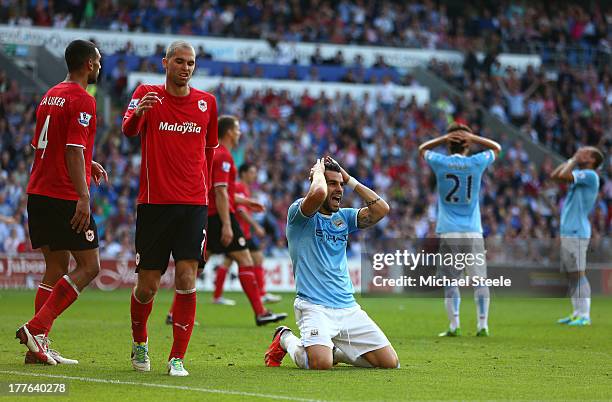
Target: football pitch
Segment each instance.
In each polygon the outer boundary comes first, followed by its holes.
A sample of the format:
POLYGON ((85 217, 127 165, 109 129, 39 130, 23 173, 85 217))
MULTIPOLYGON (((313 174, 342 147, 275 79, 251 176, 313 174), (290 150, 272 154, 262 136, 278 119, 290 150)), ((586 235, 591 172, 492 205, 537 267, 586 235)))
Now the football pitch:
MULTIPOLYGON (((263 363, 263 353, 270 342, 274 326, 256 327, 248 302, 242 294, 227 294, 238 301, 237 307, 211 305, 209 293, 199 293, 197 316, 200 326, 195 327, 185 362, 191 376, 184 378, 172 378, 166 375, 166 362, 172 340, 171 328, 164 323, 171 296, 169 291, 159 292, 149 322, 149 351, 153 370, 148 373, 134 372, 130 364, 131 336, 128 290, 109 292, 86 290, 79 300, 56 321, 51 334, 52 346, 67 357, 80 359, 78 366, 59 366, 23 365, 25 347, 13 338, 16 328, 32 316, 34 291, 0 290, 1 329, 0 354, 0 383, 67 383, 69 392, 59 400, 169 401, 200 400, 397 400, 452 399, 593 400, 612 399, 612 298, 594 298, 592 305, 592 327, 574 328, 557 325, 554 320, 569 313, 569 299, 492 298, 490 320, 491 338, 475 338, 475 309, 471 291, 464 292, 461 308, 463 336, 458 338, 437 338, 437 333, 446 329, 447 321, 442 299, 360 298, 360 304, 381 327, 397 350, 401 363, 400 370, 358 369, 343 365, 326 372, 298 370, 287 355, 280 368, 266 368, 263 363)), ((291 312, 286 324, 295 331, 291 295, 285 293, 283 302, 271 307, 276 311, 291 312)))

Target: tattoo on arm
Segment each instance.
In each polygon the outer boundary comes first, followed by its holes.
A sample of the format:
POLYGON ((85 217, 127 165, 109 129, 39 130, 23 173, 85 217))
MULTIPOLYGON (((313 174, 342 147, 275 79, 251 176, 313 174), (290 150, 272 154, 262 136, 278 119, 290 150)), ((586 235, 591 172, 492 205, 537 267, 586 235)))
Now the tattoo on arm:
POLYGON ((372 217, 369 209, 367 207, 365 208, 361 208, 358 213, 357 221, 357 225, 359 229, 364 229, 372 226, 376 223, 372 217))
POLYGON ((368 207, 377 203, 381 198, 379 197, 374 200, 366 202, 366 206, 368 207))

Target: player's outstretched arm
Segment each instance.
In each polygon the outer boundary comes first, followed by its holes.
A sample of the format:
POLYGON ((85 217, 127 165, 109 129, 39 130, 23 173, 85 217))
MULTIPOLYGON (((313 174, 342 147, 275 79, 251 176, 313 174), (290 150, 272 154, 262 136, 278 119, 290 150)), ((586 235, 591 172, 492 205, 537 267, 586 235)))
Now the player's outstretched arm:
POLYGON ((577 164, 575 159, 576 155, 565 162, 556 167, 553 171, 550 176, 553 180, 560 182, 573 182, 574 178, 572 172, 577 164))
POLYGON ((325 168, 323 159, 318 159, 314 166, 311 168, 310 175, 311 184, 308 192, 302 201, 300 207, 301 212, 305 216, 312 216, 318 211, 327 196, 327 185, 324 173, 325 172, 325 168))
POLYGON ((243 205, 249 208, 255 212, 264 212, 265 210, 265 206, 261 203, 251 198, 240 196, 242 195, 235 194, 235 203, 239 205, 243 205))
POLYGON ((444 144, 450 139, 450 135, 446 134, 428 141, 424 143, 419 146, 419 155, 420 157, 424 157, 425 152, 429 150, 433 149, 444 144))

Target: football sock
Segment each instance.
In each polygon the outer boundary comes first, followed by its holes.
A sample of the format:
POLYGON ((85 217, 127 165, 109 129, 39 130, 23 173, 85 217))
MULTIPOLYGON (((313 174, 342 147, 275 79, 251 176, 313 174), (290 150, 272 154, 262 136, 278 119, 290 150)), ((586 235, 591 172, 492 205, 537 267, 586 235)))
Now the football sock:
POLYGON ((334 364, 339 363, 344 363, 352 365, 357 367, 370 368, 374 367, 365 359, 361 356, 357 357, 357 359, 353 360, 348 357, 340 348, 335 347, 333 351, 333 360, 334 364))
POLYGON ((591 292, 590 284, 586 276, 581 276, 577 283, 577 290, 575 295, 577 298, 577 312, 580 317, 590 319, 591 292))
POLYGON ((478 321, 477 327, 479 330, 484 328, 488 328, 488 316, 490 300, 490 291, 489 287, 485 286, 479 286, 474 289, 474 297, 476 306, 478 321))
POLYGON ((135 288, 131 295, 131 304, 130 308, 131 314, 131 320, 133 339, 137 343, 147 342, 148 337, 147 332, 147 322, 153 306, 153 298, 147 303, 140 302, 134 294, 135 288))
POLYGON ((220 265, 216 266, 216 274, 214 282, 215 289, 214 290, 213 298, 216 299, 221 297, 223 293, 223 288, 228 269, 227 267, 220 265))
POLYGON ((56 284, 53 289, 47 300, 44 304, 31 320, 27 324, 28 328, 33 335, 44 334, 48 333, 55 319, 73 303, 77 298, 79 294, 77 287, 67 275, 64 275, 56 284))
POLYGON ((307 354, 305 349, 302 345, 300 339, 296 337, 293 333, 289 331, 285 331, 282 335, 280 341, 281 347, 288 353, 291 358, 299 368, 308 369, 308 359, 307 354))
MULTIPOLYGON (((35 314, 39 312, 44 305, 51 294, 53 287, 45 284, 41 282, 37 290, 35 297, 34 304, 35 310, 35 314)), ((49 327, 49 332, 51 329, 51 324, 49 327)))
POLYGON ((256 278, 260 292, 261 296, 266 294, 265 285, 265 272, 263 266, 259 265, 257 265, 253 267, 256 278))
POLYGON ((194 325, 196 308, 196 288, 188 290, 176 290, 175 297, 175 305, 173 319, 173 343, 169 359, 175 358, 184 359, 185 353, 187 349, 194 325))
POLYGON ((572 317, 576 317, 580 315, 579 297, 578 290, 578 282, 580 281, 570 278, 568 282, 569 292, 573 310, 572 317))
POLYGON ((454 331, 455 329, 460 327, 459 310, 461 300, 460 295, 459 288, 456 286, 452 286, 450 287, 445 287, 445 304, 450 325, 450 329, 454 331))
POLYGON ((243 289, 249 300, 256 315, 260 315, 266 312, 261 301, 261 296, 257 282, 255 274, 252 267, 248 266, 249 267, 239 267, 239 278, 243 289))

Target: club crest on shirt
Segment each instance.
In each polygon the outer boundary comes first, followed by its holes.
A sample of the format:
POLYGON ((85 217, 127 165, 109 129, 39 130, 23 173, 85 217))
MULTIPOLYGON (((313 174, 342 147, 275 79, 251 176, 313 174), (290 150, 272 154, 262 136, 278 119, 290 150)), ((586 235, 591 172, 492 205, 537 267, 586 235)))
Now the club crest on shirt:
POLYGON ((333 221, 333 223, 336 227, 341 228, 344 226, 344 222, 341 218, 337 218, 337 219, 333 221))
POLYGON ((85 127, 88 127, 91 119, 92 115, 89 114, 85 112, 80 112, 80 114, 78 120, 79 124, 80 124, 85 127))
POLYGON ((222 165, 222 170, 225 172, 229 172, 231 168, 231 164, 228 162, 223 162, 222 165))
POLYGON ((131 100, 128 106, 128 110, 132 110, 137 108, 138 104, 140 99, 138 98, 134 98, 136 99, 131 99, 131 100))
POLYGON ((202 112, 206 112, 207 110, 207 103, 204 99, 198 101, 198 107, 202 112))

